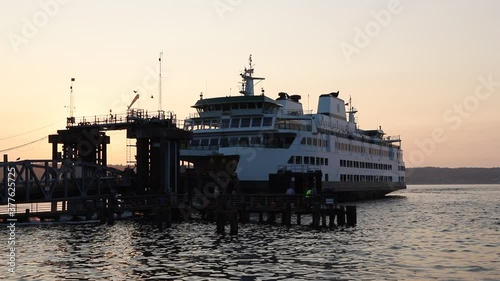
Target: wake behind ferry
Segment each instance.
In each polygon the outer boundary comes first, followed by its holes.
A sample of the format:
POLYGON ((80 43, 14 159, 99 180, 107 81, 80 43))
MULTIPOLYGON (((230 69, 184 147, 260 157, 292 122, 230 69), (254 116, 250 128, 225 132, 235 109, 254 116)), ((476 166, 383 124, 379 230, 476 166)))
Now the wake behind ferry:
POLYGON ((207 192, 207 186, 201 186, 201 177, 212 179, 216 184, 210 185, 210 192, 275 193, 285 192, 289 185, 294 185, 298 194, 314 184, 319 191, 337 194, 340 201, 379 198, 391 192, 405 188, 405 169, 402 153, 400 136, 386 136, 382 129, 364 130, 358 127, 355 117, 357 111, 352 105, 351 100, 347 103, 339 97, 339 91, 320 95, 316 113, 304 113, 300 95, 290 95, 281 91, 275 100, 266 96, 263 89, 257 96, 254 91, 255 83, 265 78, 254 77, 254 66, 250 55, 249 64, 240 75, 243 80, 240 96, 230 96, 210 98, 203 98, 203 93, 193 107, 197 112, 184 121, 184 129, 193 131, 193 138, 187 148, 180 150, 181 160, 187 161, 196 172, 199 187, 207 192))

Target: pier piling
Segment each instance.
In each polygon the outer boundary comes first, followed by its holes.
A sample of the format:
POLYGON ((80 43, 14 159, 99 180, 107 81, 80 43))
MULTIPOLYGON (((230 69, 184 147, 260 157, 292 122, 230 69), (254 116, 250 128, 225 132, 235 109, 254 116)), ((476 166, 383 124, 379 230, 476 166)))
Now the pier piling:
POLYGON ((346 224, 346 218, 344 206, 340 206, 338 207, 340 208, 336 209, 337 217, 337 225, 340 226, 345 226, 346 224))
POLYGON ((348 227, 352 227, 356 226, 357 222, 357 219, 356 206, 346 206, 346 211, 347 225, 348 227))

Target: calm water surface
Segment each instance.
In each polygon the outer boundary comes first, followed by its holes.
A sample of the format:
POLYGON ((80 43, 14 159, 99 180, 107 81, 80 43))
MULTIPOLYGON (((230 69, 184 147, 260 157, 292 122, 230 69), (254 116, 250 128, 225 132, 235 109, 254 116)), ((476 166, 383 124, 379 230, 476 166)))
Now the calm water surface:
MULTIPOLYGON (((252 224, 240 225, 239 236, 224 236, 215 235, 215 224, 193 223, 174 224, 172 228, 162 231, 143 223, 119 222, 112 226, 80 225, 36 226, 17 227, 18 264, 15 275, 6 272, 6 249, 1 258, 3 268, 0 276, 8 280, 240 280, 494 280, 500 280, 500 185, 438 185, 432 186, 412 186, 381 200, 355 203, 358 207, 358 227, 349 229, 330 231, 315 231, 303 226, 293 226, 289 229, 279 226, 252 224)), ((3 250, 7 248, 7 230, 0 237, 3 250)))

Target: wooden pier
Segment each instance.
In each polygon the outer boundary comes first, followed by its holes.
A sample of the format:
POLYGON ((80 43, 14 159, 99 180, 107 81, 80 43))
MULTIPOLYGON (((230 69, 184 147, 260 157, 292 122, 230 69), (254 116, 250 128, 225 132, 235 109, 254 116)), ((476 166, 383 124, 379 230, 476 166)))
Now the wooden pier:
POLYGON ((353 227, 357 224, 356 206, 343 206, 337 205, 334 196, 326 195, 320 195, 308 198, 303 195, 261 194, 235 195, 224 195, 213 198, 203 197, 193 197, 188 195, 156 194, 138 196, 134 195, 124 196, 119 195, 95 196, 62 200, 44 201, 18 204, 10 215, 6 205, 0 206, 0 221, 6 222, 13 219, 18 222, 43 221, 61 222, 66 221, 98 221, 103 224, 111 224, 120 219, 133 219, 149 221, 156 225, 161 229, 170 227, 172 222, 189 221, 200 219, 215 222, 217 232, 223 234, 228 224, 230 234, 238 234, 239 224, 251 222, 251 217, 258 217, 252 222, 291 226, 293 216, 297 225, 301 225, 303 216, 312 216, 311 227, 317 229, 323 227, 353 227))
MULTIPOLYGON (((225 234, 225 226, 230 224, 230 234, 238 234, 238 224, 249 222, 252 215, 259 218, 255 222, 291 226, 294 216, 297 224, 301 225, 303 216, 312 216, 312 228, 356 225, 356 206, 338 206, 335 195, 320 193, 316 196, 275 194, 242 194, 235 172, 237 157, 216 155, 216 156, 188 159, 201 165, 194 165, 193 174, 186 170, 184 180, 180 182, 180 148, 186 146, 192 134, 179 128, 173 114, 168 119, 163 111, 152 117, 147 112, 131 110, 126 116, 86 119, 78 122, 73 118, 69 119, 66 129, 49 136, 49 141, 52 145, 52 160, 23 160, 9 161, 8 155, 4 155, 0 167, 0 222, 9 222, 53 221, 57 222, 70 221, 97 222, 111 224, 117 219, 139 219, 152 221, 161 229, 169 227, 172 222, 202 219, 215 222, 217 232, 225 234), (135 140, 135 165, 122 171, 107 166, 107 145, 111 142, 106 132, 111 130, 126 130, 128 139, 135 140)), ((272 182, 273 189, 268 190, 274 193, 282 192, 291 174, 284 174, 283 181, 272 182)), ((320 183, 320 175, 307 173, 301 175, 292 174, 305 182, 317 178, 320 183)), ((304 193, 299 187, 297 193, 304 193)))

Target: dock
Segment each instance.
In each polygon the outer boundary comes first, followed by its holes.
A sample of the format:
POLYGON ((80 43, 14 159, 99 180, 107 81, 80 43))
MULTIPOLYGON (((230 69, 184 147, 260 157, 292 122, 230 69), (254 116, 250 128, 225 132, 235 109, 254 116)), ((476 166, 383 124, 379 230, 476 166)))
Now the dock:
MULTIPOLYGON (((80 120, 68 117, 66 129, 49 136, 49 142, 52 146, 52 159, 9 161, 8 155, 4 155, 0 167, 0 222, 59 221, 65 220, 80 221, 97 221, 101 223, 113 224, 117 219, 129 218, 153 221, 160 229, 167 228, 175 221, 192 221, 194 217, 215 222, 217 232, 225 234, 225 226, 230 224, 230 234, 238 234, 238 223, 248 223, 252 214, 258 215, 260 223, 277 224, 278 219, 284 226, 290 226, 295 215, 297 224, 301 224, 303 216, 312 215, 312 228, 344 226, 351 227, 357 224, 356 206, 339 206, 335 194, 319 194, 314 196, 275 194, 241 194, 237 188, 237 179, 229 174, 223 182, 219 177, 202 176, 202 174, 220 175, 226 173, 224 165, 215 165, 212 171, 197 171, 194 177, 187 172, 184 180, 180 180, 180 165, 179 150, 187 145, 192 136, 190 132, 179 128, 175 116, 161 111, 152 115, 140 110, 130 110, 126 116, 85 117, 80 120), (112 130, 126 130, 128 140, 135 149, 133 165, 123 171, 107 166, 107 146, 111 141, 106 132, 112 130), (221 193, 207 192, 207 186, 217 186, 221 193)), ((222 164, 229 159, 219 158, 222 164)))

